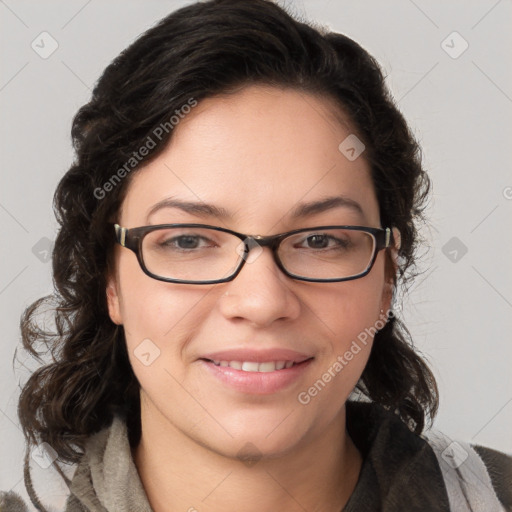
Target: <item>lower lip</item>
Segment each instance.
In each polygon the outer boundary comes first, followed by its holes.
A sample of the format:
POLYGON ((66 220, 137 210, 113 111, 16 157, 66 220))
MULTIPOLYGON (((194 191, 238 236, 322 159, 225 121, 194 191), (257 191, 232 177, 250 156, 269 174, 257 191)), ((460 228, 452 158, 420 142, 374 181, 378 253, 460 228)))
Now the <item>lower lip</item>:
POLYGON ((212 374, 222 382, 232 388, 240 392, 264 395, 274 393, 287 387, 300 378, 314 359, 310 359, 291 367, 269 372, 250 372, 239 370, 229 367, 217 366, 212 362, 204 360, 200 361, 212 374))

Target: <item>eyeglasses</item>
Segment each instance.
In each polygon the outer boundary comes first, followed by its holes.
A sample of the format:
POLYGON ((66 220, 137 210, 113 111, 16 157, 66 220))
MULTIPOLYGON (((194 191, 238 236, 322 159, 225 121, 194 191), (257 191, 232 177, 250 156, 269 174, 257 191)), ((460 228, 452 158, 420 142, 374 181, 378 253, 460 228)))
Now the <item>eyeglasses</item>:
POLYGON ((246 262, 252 262, 266 246, 272 250, 276 264, 284 274, 293 279, 311 282, 339 282, 361 278, 369 273, 379 251, 390 246, 393 241, 391 228, 384 229, 358 226, 324 226, 299 229, 271 236, 251 236, 223 228, 200 224, 172 224, 145 226, 128 229, 115 224, 116 241, 134 252, 142 269, 148 276, 161 281, 188 284, 213 284, 231 281, 237 276, 246 262))

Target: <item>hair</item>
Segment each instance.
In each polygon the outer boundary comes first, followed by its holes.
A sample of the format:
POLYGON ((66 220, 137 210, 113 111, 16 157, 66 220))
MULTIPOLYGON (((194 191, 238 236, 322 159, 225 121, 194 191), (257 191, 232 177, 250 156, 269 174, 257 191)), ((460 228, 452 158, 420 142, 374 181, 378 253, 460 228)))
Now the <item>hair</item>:
MULTIPOLYGON (((300 21, 285 9, 268 0, 214 0, 187 5, 164 18, 137 39, 108 65, 95 85, 90 101, 79 109, 74 118, 71 133, 76 157, 56 189, 53 206, 60 227, 53 251, 54 294, 43 297, 27 308, 21 319, 23 347, 40 362, 23 387, 17 410, 28 445, 46 441, 57 453, 61 463, 78 463, 88 437, 110 424, 115 414, 125 415, 131 444, 135 446, 140 438, 139 384, 129 363, 123 329, 112 322, 108 313, 106 289, 115 241, 113 226, 132 176, 161 153, 173 135, 168 120, 188 103, 232 92, 253 84, 291 89, 324 98, 346 113, 364 145, 379 205, 382 225, 396 227, 402 235, 397 268, 391 267, 395 301, 398 287, 404 288, 417 273, 418 223, 423 220, 431 182, 422 167, 420 148, 385 85, 384 75, 375 59, 350 38, 314 24, 300 21), (151 137, 156 144, 144 159, 134 164, 134 155, 151 137), (155 138, 155 127, 167 126, 161 135, 155 138), (52 318, 51 326, 47 326, 41 316, 52 318)), ((414 347, 409 332, 395 314, 375 336, 369 360, 356 387, 364 397, 396 413, 417 435, 423 431, 426 417, 434 418, 438 407, 438 391, 433 373, 414 347)), ((387 249, 387 263, 392 261, 387 249)))

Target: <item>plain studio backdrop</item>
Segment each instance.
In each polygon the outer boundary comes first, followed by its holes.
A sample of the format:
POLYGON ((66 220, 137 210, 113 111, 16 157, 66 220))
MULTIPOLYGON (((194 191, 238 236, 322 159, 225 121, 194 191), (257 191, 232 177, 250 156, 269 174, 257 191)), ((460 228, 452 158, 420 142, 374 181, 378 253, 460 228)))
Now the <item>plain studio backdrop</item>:
MULTIPOLYGON (((422 145, 425 165, 433 181, 433 199, 429 208, 430 228, 422 231, 431 246, 420 262, 423 272, 411 289, 401 312, 417 346, 432 365, 440 388, 440 410, 434 426, 451 437, 512 453, 512 178, 510 158, 512 99, 512 3, 508 0, 448 1, 403 0, 387 1, 296 0, 279 2, 298 14, 353 38, 379 60, 400 108, 422 145)), ((13 371, 13 353, 20 340, 19 318, 26 305, 51 290, 51 263, 47 260, 57 231, 51 205, 56 185, 73 160, 70 134, 71 120, 77 109, 89 99, 93 85, 107 64, 140 34, 168 13, 191 2, 165 0, 127 1, 69 0, 38 2, 7 0, 0 2, 0 39, 1 43, 0 94, 1 115, 0 192, 1 253, 0 300, 2 335, 0 350, 0 489, 22 491, 22 463, 24 444, 16 413, 19 381, 25 381, 29 370, 20 364, 13 371)))

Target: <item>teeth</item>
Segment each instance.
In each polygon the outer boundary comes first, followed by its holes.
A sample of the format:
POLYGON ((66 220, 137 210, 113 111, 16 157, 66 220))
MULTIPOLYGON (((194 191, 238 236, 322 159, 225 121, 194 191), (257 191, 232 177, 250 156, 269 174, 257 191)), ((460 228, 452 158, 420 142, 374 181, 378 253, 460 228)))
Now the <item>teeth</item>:
POLYGON ((240 370, 248 372, 272 372, 278 370, 291 368, 295 363, 292 361, 272 361, 266 362, 238 361, 224 361, 212 361, 216 366, 227 367, 228 366, 237 370, 240 370))
POLYGON ((243 362, 242 365, 242 370, 245 371, 253 372, 257 372, 259 368, 259 364, 256 362, 243 362))
POLYGON ((276 364, 275 362, 264 362, 264 363, 257 364, 259 363, 253 363, 258 367, 257 371, 262 372, 271 372, 276 370, 277 369, 276 364))

